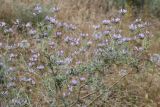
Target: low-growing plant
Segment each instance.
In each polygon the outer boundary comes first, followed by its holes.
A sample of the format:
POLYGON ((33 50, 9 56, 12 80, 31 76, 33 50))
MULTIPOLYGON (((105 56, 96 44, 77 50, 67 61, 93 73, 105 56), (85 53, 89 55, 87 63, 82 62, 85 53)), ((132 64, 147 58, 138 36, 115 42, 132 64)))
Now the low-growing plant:
MULTIPOLYGON (((136 88, 141 89, 130 81, 140 84, 141 76, 146 73, 157 71, 159 65, 160 59, 158 54, 150 55, 149 51, 152 34, 148 28, 151 24, 149 22, 145 22, 141 19, 136 19, 127 26, 125 21, 127 10, 125 9, 121 9, 113 16, 107 18, 96 24, 92 24, 88 27, 89 31, 83 31, 78 25, 68 22, 59 19, 58 15, 61 10, 59 7, 55 6, 51 8, 43 8, 40 4, 36 4, 33 8, 28 10, 29 19, 14 19, 12 24, 4 21, 0 21, 0 55, 0 86, 3 86, 0 90, 0 104, 3 100, 2 106, 11 107, 19 106, 30 107, 38 106, 43 107, 70 107, 109 106, 114 102, 116 106, 131 106, 135 104, 135 106, 141 106, 143 102, 151 101, 153 98, 149 99, 148 94, 152 96, 147 89, 144 93, 140 94, 136 88), (145 95, 146 95, 146 99, 141 100, 139 99, 145 95), (135 91, 131 89, 135 87, 135 91)), ((148 104, 156 103, 158 101, 153 101, 148 104)), ((151 80, 150 84, 152 84, 151 80)))

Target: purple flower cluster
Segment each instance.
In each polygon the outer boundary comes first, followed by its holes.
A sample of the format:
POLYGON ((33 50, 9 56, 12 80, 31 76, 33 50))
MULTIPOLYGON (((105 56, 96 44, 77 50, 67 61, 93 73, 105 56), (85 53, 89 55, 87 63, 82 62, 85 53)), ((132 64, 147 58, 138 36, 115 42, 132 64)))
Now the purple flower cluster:
POLYGON ((35 16, 40 14, 41 12, 42 14, 42 6, 41 8, 40 4, 37 4, 34 8, 33 12, 34 10, 33 15, 35 15, 35 16))
POLYGON ((76 46, 80 44, 80 38, 75 38, 68 36, 66 36, 64 40, 65 42, 73 46, 76 46))
POLYGON ((57 24, 57 21, 55 17, 51 17, 47 16, 46 15, 45 20, 51 23, 52 24, 57 24))

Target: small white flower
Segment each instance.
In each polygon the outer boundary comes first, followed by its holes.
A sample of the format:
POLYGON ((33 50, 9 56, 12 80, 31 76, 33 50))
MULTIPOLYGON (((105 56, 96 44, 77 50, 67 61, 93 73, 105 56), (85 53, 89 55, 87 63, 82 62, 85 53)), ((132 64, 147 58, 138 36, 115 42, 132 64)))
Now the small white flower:
POLYGON ((82 33, 80 33, 80 36, 84 38, 89 36, 87 35, 89 34, 82 33))
POLYGON ((27 28, 31 28, 32 26, 31 22, 28 22, 26 25, 27 28))
POLYGON ((112 18, 111 22, 112 20, 112 23, 119 23, 120 22, 120 18, 112 18))
POLYGON ((59 12, 60 8, 56 7, 54 7, 49 10, 54 13, 55 12, 59 12))
POLYGON ((91 46, 92 45, 92 41, 89 40, 87 43, 87 46, 91 46))
POLYGON ((121 9, 120 8, 119 13, 124 14, 128 13, 127 12, 127 10, 125 9, 121 9))
POLYGON ((54 48, 55 47, 55 43, 53 41, 49 41, 49 43, 48 43, 51 48, 54 48))
POLYGON ((137 20, 136 18, 135 23, 139 23, 143 20, 140 18, 138 19, 137 20))
POLYGON ((0 27, 5 27, 6 25, 6 23, 4 22, 0 22, 0 27))

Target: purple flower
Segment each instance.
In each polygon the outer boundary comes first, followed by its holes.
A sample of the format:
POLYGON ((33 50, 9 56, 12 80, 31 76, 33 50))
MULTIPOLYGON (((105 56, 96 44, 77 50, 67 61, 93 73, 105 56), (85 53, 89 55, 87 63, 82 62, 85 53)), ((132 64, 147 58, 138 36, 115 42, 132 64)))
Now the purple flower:
POLYGON ((47 16, 46 15, 45 20, 50 22, 52 24, 57 24, 58 23, 55 17, 51 17, 47 16))
POLYGON ((71 24, 67 26, 69 27, 68 28, 72 30, 75 30, 77 27, 75 25, 71 24))
POLYGON ((55 64, 60 65, 65 65, 65 62, 62 60, 60 60, 55 62, 57 63, 55 64))
POLYGON ((102 37, 103 36, 101 32, 97 33, 92 35, 96 38, 94 39, 101 39, 102 37))
POLYGON ((48 43, 51 48, 54 48, 55 47, 55 43, 53 41, 49 41, 49 43, 48 43))
POLYGON ((32 29, 27 33, 32 36, 36 34, 38 32, 34 29, 32 29))
POLYGON ((29 61, 28 66, 31 67, 36 64, 35 63, 35 62, 30 62, 29 61))
POLYGON ((131 31, 135 31, 137 29, 137 25, 133 24, 132 23, 129 27, 129 28, 131 31))
POLYGON ((105 25, 111 24, 109 23, 112 21, 109 20, 104 20, 101 22, 105 25))
POLYGON ((74 91, 73 90, 73 86, 68 86, 69 93, 70 92, 74 91))
POLYGON ((87 79, 84 77, 80 77, 80 81, 85 81, 87 79))
POLYGON ((109 35, 110 33, 110 31, 109 30, 105 30, 104 32, 103 30, 103 35, 109 35))
POLYGON ((117 39, 121 39, 122 37, 122 35, 120 34, 113 34, 113 36, 112 37, 117 40, 117 39))
POLYGON ((65 58, 64 62, 67 64, 70 64, 72 62, 72 58, 70 57, 66 57, 68 58, 65 58))
POLYGON ((75 63, 77 64, 78 65, 79 65, 83 62, 79 61, 75 63))
POLYGON ((122 42, 127 42, 132 40, 133 39, 128 37, 124 37, 120 39, 120 42, 124 43, 122 42))
POLYGON ((75 45, 79 45, 80 43, 80 38, 73 38, 68 36, 63 40, 67 43, 69 43, 69 44, 74 46, 75 45))
POLYGON ((62 32, 58 32, 60 31, 56 32, 56 36, 58 37, 62 36, 62 32))
POLYGON ((33 86, 35 83, 35 81, 31 78, 26 77, 22 77, 18 80, 26 82, 31 82, 33 86))
POLYGON ((34 11, 33 15, 35 15, 35 16, 41 13, 42 11, 42 6, 41 8, 40 4, 38 4, 34 7, 34 11))
POLYGON ((73 85, 74 86, 78 84, 78 81, 74 79, 71 81, 72 86, 73 85))
POLYGON ((99 47, 102 47, 107 45, 108 44, 108 40, 107 39, 98 44, 99 47))
POLYGON ((40 55, 38 52, 37 54, 35 53, 31 56, 34 58, 38 58, 40 55))
POLYGON ((145 34, 141 33, 137 35, 138 38, 143 39, 145 36, 145 34))
POLYGON ((55 17, 50 17, 49 21, 54 24, 56 23, 56 21, 55 17))

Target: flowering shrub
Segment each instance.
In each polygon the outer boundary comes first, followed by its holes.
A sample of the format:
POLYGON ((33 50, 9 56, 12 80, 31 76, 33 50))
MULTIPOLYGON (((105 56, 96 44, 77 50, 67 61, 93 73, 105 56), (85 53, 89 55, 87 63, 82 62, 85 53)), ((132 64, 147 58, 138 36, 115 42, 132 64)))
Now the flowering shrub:
MULTIPOLYGON (((149 71, 149 69, 156 69, 159 64, 159 54, 154 54, 153 56, 149 57, 148 49, 150 45, 150 40, 152 36, 148 28, 152 24, 142 21, 142 19, 137 19, 131 23, 126 28, 122 27, 125 23, 125 15, 127 14, 127 10, 123 9, 119 10, 114 17, 105 19, 98 23, 92 26, 91 31, 87 31, 85 32, 80 29, 78 25, 60 20, 56 15, 61 11, 58 5, 47 10, 52 12, 52 14, 48 14, 39 20, 40 16, 44 11, 41 5, 37 4, 33 9, 32 14, 36 21, 31 20, 28 22, 24 22, 20 19, 15 20, 12 25, 0 20, 0 51, 0 86, 2 87, 0 90, 0 104, 2 99, 3 106, 40 106, 44 107, 53 106, 59 107, 63 106, 68 107, 81 107, 91 106, 94 104, 97 106, 105 106, 111 103, 107 102, 110 98, 113 99, 117 96, 113 94, 119 89, 123 89, 123 87, 117 85, 122 80, 130 74, 149 71), (112 75, 111 74, 119 75, 115 78, 110 78, 109 82, 118 78, 118 82, 111 82, 112 85, 105 81, 112 75)), ((138 105, 139 98, 135 99, 131 96, 136 102, 129 101, 129 104, 125 103, 126 99, 122 102, 127 106, 133 105, 134 103, 138 105)), ((128 93, 132 95, 133 93, 128 93)))

